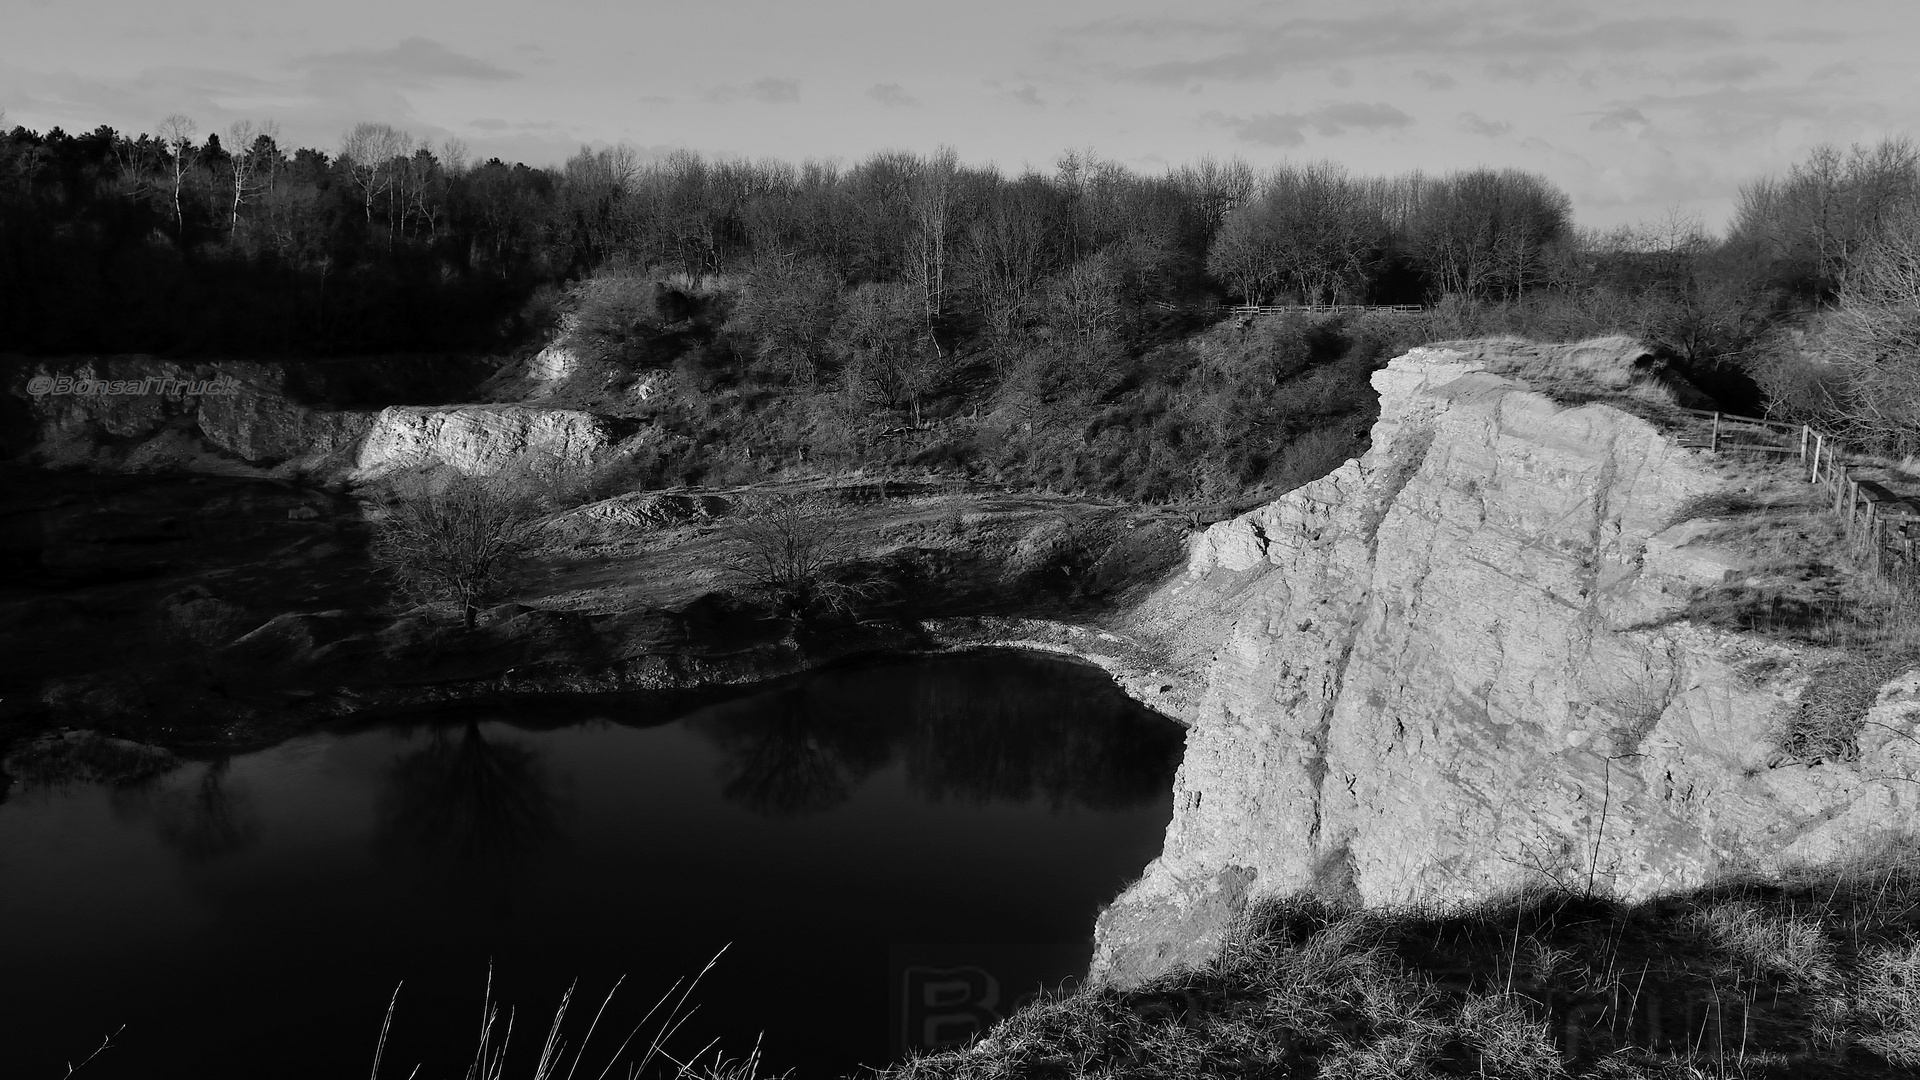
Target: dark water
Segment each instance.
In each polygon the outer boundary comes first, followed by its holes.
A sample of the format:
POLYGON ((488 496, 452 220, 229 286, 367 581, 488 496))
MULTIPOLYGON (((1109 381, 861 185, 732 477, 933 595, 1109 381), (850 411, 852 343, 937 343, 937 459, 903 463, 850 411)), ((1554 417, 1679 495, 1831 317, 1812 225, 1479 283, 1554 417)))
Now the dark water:
POLYGON ((1095 911, 1159 852, 1182 735, 1176 725, 1129 702, 1097 671, 1029 655, 988 653, 840 668, 681 716, 632 700, 580 699, 536 716, 480 707, 307 736, 267 751, 192 766, 141 787, 15 791, 0 819, 0 1076, 58 1077, 121 1024, 126 1028, 80 1077, 367 1076, 388 999, 402 982, 382 1076, 460 1077, 475 1051, 486 984, 515 1020, 507 1076, 526 1076, 561 992, 577 978, 580 998, 564 1036, 575 1046, 614 979, 626 975, 579 1073, 591 1077, 661 992, 733 943, 691 997, 698 1010, 665 1047, 684 1058, 709 1043, 743 1056, 761 1033, 768 1065, 823 1077, 886 1061, 906 1046, 961 1037, 1027 992, 1083 972, 1095 911))

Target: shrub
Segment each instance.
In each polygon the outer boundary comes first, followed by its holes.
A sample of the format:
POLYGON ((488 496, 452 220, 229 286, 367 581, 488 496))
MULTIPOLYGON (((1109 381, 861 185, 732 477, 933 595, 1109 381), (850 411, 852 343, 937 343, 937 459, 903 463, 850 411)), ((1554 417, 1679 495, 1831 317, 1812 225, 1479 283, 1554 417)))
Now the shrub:
POLYGON ((466 628, 474 628, 479 606, 504 594, 511 571, 536 548, 536 526, 544 515, 537 503, 523 487, 501 480, 457 476, 436 481, 422 477, 403 479, 377 498, 370 553, 376 564, 391 577, 401 594, 418 603, 454 603, 462 611, 466 628))
POLYGON ((584 280, 571 287, 569 298, 573 308, 572 336, 576 344, 593 356, 622 356, 628 347, 653 331, 658 317, 655 302, 655 284, 649 277, 631 273, 613 272, 584 280))
POLYGON ((849 565, 855 553, 845 526, 845 510, 816 497, 780 495, 738 511, 732 539, 735 549, 735 577, 783 616, 804 620, 825 616, 849 614, 881 593, 881 582, 849 565))

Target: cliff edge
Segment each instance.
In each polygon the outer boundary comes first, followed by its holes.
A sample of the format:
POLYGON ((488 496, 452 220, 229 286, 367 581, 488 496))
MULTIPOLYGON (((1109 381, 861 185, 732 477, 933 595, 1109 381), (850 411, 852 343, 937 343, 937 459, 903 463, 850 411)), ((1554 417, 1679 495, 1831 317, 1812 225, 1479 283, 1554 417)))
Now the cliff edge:
POLYGON ((1476 900, 1546 880, 1632 899, 1696 885, 1721 873, 1833 859, 1861 845, 1907 839, 1920 823, 1920 673, 1882 665, 1853 752, 1811 762, 1781 752, 1782 733, 1805 708, 1810 685, 1834 666, 1834 650, 1693 619, 1701 594, 1742 581, 1753 561, 1715 517, 1754 468, 1682 447, 1653 424, 1608 403, 1565 406, 1500 372, 1570 370, 1552 347, 1499 344, 1416 349, 1374 374, 1382 411, 1367 454, 1274 502, 1194 536, 1186 569, 1134 613, 1136 632, 1181 644, 1192 674, 1173 710, 1191 728, 1163 854, 1101 915, 1093 976, 1121 986, 1209 956, 1249 897, 1308 893, 1372 906, 1476 900))

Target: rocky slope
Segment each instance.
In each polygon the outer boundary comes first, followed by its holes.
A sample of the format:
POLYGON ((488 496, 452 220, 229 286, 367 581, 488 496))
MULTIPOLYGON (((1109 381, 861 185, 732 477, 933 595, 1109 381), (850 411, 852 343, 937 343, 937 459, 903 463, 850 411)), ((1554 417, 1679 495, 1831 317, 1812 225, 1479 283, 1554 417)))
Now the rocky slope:
POLYGON ((1786 764, 1778 739, 1828 655, 1768 638, 1713 629, 1684 618, 1698 592, 1743 574, 1741 552, 1715 540, 1710 499, 1733 484, 1727 461, 1680 447, 1649 423, 1606 403, 1567 408, 1494 371, 1525 371, 1536 386, 1556 377, 1554 349, 1418 349, 1374 375, 1383 410, 1366 455, 1266 506, 1193 536, 1186 570, 1134 613, 1131 630, 1185 657, 1192 684, 1161 700, 1191 726, 1163 855, 1101 916, 1095 975, 1121 985, 1208 956, 1249 895, 1312 892, 1376 905, 1473 899, 1548 880, 1635 897, 1698 883, 1724 871, 1832 858, 1859 844, 1912 836, 1920 787, 1920 673, 1886 683, 1852 760, 1786 764))

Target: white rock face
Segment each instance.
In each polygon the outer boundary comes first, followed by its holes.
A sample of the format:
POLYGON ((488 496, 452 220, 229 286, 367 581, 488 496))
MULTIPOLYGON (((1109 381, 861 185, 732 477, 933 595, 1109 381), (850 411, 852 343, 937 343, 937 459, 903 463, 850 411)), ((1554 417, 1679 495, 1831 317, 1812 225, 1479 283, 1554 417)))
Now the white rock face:
POLYGON ((402 469, 448 467, 470 475, 492 475, 515 468, 549 469, 589 467, 614 441, 603 418, 576 410, 541 409, 510 405, 471 405, 463 406, 391 406, 381 411, 361 442, 355 460, 355 479, 371 479, 402 469))
POLYGON ((1199 691, 1180 717, 1191 726, 1163 855, 1101 916, 1094 975, 1123 984, 1209 955, 1238 906, 1250 895, 1312 891, 1373 905, 1475 899, 1549 878, 1632 897, 1698 884, 1722 870, 1834 858, 1861 842, 1916 833, 1920 785, 1886 777, 1920 778, 1920 701, 1920 675, 1886 685, 1855 762, 1773 768, 1772 734, 1795 707, 1817 659, 1775 642, 1698 627, 1678 618, 1694 588, 1726 579, 1738 561, 1693 542, 1701 523, 1670 524, 1685 503, 1722 486, 1702 452, 1679 448, 1644 421, 1603 404, 1563 409, 1455 351, 1422 349, 1396 360, 1373 378, 1383 406, 1370 451, 1325 478, 1194 538, 1187 572, 1143 607, 1142 622, 1202 627, 1199 691))
POLYGON ((556 343, 546 346, 527 363, 527 377, 537 384, 536 393, 550 389, 550 385, 570 378, 579 367, 579 359, 572 349, 565 345, 556 343))

